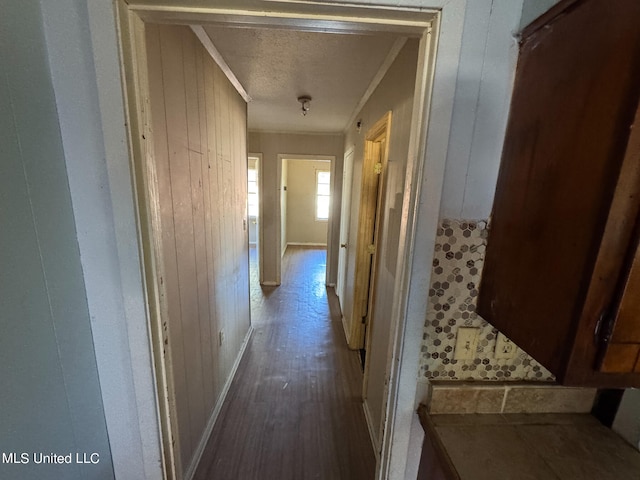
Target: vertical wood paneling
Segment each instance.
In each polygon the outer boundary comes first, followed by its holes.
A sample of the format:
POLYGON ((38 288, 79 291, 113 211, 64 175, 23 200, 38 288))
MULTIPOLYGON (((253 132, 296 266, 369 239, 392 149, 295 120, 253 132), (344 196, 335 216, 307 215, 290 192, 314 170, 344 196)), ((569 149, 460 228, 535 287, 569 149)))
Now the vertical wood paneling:
MULTIPOLYGON (((200 138, 200 171, 202 182, 202 200, 205 254, 205 261, 200 265, 210 266, 213 261, 212 231, 210 227, 212 222, 211 208, 209 168, 208 153, 209 149, 208 138, 208 127, 205 88, 205 79, 204 58, 205 52, 201 49, 197 49, 196 54, 197 90, 197 100, 200 138)), ((213 372, 213 349, 212 332, 216 330, 212 321, 214 317, 214 279, 207 275, 205 269, 206 285, 206 290, 204 297, 206 308, 210 321, 206 322, 201 333, 201 343, 203 368, 205 372, 213 372)), ((205 406, 212 406, 215 402, 214 387, 215 375, 210 375, 203 378, 203 390, 205 406)))
MULTIPOLYGON (((203 52, 205 108, 208 147, 207 154, 207 160, 209 195, 209 206, 210 216, 212 220, 208 227, 211 234, 212 248, 211 266, 215 263, 220 267, 222 256, 220 234, 220 206, 218 200, 219 196, 217 151, 218 139, 218 122, 216 118, 214 104, 217 91, 214 84, 214 65, 206 60, 207 56, 203 52)), ((221 307, 214 299, 221 297, 221 285, 225 282, 217 282, 215 275, 211 280, 211 310, 212 316, 210 337, 211 341, 211 359, 212 365, 211 378, 214 392, 219 392, 222 387, 224 377, 219 370, 219 364, 217 360, 220 354, 218 340, 219 322, 221 307)))
MULTIPOLYGON (((194 321, 197 316, 197 300, 194 294, 193 281, 195 274, 195 262, 193 248, 193 229, 188 152, 186 150, 187 142, 185 90, 184 83, 184 71, 182 67, 182 43, 179 29, 165 29, 159 26, 164 85, 164 92, 169 153, 169 172, 171 189, 172 212, 175 229, 175 252, 166 252, 176 256, 177 276, 175 287, 178 291, 180 306, 180 319, 169 318, 172 325, 180 322, 181 337, 175 337, 172 331, 168 346, 182 352, 182 371, 175 371, 176 375, 184 375, 184 391, 177 390, 178 413, 181 413, 180 404, 185 408, 187 427, 181 431, 180 446, 183 459, 188 458, 193 448, 193 428, 198 419, 194 417, 197 407, 194 401, 195 381, 193 371, 188 374, 193 350, 187 340, 195 335, 194 321)), ((168 284, 167 288, 173 287, 168 284)))
MULTIPOLYGON (((172 402, 175 406, 177 418, 174 427, 174 435, 179 438, 183 437, 183 432, 189 432, 188 410, 177 407, 185 403, 186 388, 184 370, 184 360, 182 344, 182 322, 171 320, 180 318, 180 300, 178 288, 171 288, 178 283, 178 267, 176 254, 176 238, 173 214, 169 159, 169 139, 166 134, 167 130, 166 108, 164 95, 165 85, 163 75, 163 63, 159 28, 149 24, 146 29, 146 39, 148 50, 149 85, 152 107, 152 126, 155 133, 154 146, 158 194, 161 199, 159 216, 162 225, 161 232, 161 255, 163 268, 159 281, 164 287, 164 296, 160 299, 166 304, 168 316, 164 321, 165 337, 167 348, 168 373, 173 381, 174 391, 172 402), (169 349, 168 339, 173 340, 169 349)), ((178 444, 181 459, 188 451, 188 433, 187 438, 178 444)))
POLYGON ((182 474, 187 471, 203 439, 207 423, 216 405, 249 326, 248 263, 248 246, 244 222, 246 218, 246 105, 205 51, 191 30, 185 27, 148 25, 147 33, 151 103, 158 178, 162 244, 160 254, 164 268, 162 275, 168 312, 166 339, 175 391, 176 428, 182 474), (219 333, 224 331, 224 343, 219 344, 219 333))
MULTIPOLYGON (((191 349, 190 364, 193 370, 194 377, 193 402, 195 406, 193 419, 196 424, 200 425, 206 423, 208 411, 204 405, 204 384, 201 339, 202 335, 209 323, 209 315, 208 304, 206 255, 205 246, 205 229, 203 217, 201 163, 202 159, 200 135, 199 114, 197 94, 197 73, 195 60, 198 42, 190 33, 183 30, 181 34, 182 38, 184 78, 184 92, 186 104, 188 152, 193 229, 193 242, 195 273, 195 287, 191 293, 195 295, 197 316, 193 325, 195 336, 198 340, 197 348, 191 349)), ((197 428, 192 428, 193 442, 196 446, 202 433, 197 428)))

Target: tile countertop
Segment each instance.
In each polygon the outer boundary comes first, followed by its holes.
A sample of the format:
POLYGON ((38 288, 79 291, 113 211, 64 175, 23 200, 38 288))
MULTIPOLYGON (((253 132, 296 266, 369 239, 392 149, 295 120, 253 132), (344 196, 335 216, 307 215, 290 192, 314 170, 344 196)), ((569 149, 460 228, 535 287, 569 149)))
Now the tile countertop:
POLYGON ((428 414, 426 407, 421 406, 418 411, 426 436, 425 443, 431 447, 442 471, 439 477, 448 480, 608 480, 640 480, 640 453, 614 433, 588 414, 428 414))

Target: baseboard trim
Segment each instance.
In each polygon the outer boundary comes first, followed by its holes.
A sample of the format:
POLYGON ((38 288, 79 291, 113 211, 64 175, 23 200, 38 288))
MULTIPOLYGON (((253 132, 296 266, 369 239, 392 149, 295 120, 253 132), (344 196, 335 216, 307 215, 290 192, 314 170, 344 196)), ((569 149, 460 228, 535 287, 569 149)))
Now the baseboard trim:
POLYGON ((365 399, 362 404, 369 433, 372 444, 374 449, 374 453, 376 458, 376 463, 379 464, 380 460, 380 448, 377 441, 375 434, 375 430, 373 424, 371 413, 368 406, 366 399, 365 399))
POLYGON ((235 377, 237 370, 246 350, 250 338, 253 332, 253 326, 250 326, 248 331, 241 345, 240 350, 231 369, 231 371, 223 387, 222 391, 208 422, 204 432, 198 445, 191 463, 185 474, 185 480, 192 480, 200 461, 207 443, 220 413, 223 404, 226 398, 233 380, 235 377))
POLYGON ((323 247, 327 248, 327 243, 303 242, 289 242, 288 241, 287 246, 304 246, 323 247))

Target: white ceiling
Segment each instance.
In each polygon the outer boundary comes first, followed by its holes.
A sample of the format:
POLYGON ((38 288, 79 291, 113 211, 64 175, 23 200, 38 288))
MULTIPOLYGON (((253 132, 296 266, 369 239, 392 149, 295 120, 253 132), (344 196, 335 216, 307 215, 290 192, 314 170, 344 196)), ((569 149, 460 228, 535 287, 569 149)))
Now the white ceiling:
POLYGON ((398 34, 386 33, 371 35, 306 32, 290 30, 242 28, 206 26, 205 30, 215 46, 252 99, 248 106, 248 126, 250 130, 278 132, 342 132, 362 97, 398 38, 398 34), (312 98, 309 114, 303 118, 297 97, 308 94, 312 98))

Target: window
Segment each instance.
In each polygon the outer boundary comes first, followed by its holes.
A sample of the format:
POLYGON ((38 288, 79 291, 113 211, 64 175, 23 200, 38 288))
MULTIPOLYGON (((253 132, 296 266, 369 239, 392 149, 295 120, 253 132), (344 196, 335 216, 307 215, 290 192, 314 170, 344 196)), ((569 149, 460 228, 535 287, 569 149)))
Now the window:
POLYGON ((249 217, 258 217, 258 198, 257 175, 257 171, 254 169, 248 169, 248 213, 249 217))
POLYGON ((330 171, 316 171, 316 220, 328 220, 330 200, 330 171))

